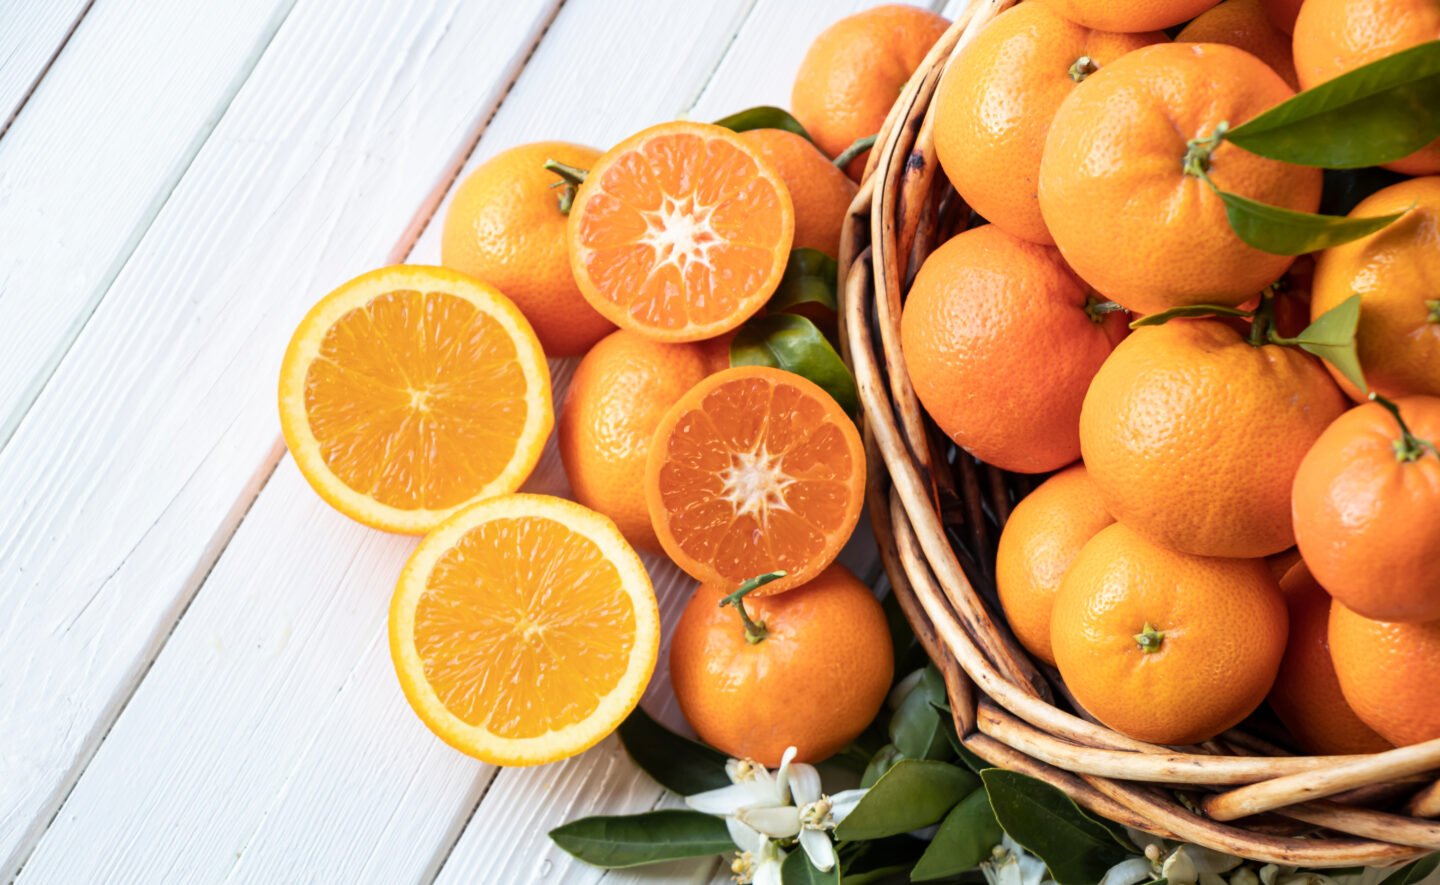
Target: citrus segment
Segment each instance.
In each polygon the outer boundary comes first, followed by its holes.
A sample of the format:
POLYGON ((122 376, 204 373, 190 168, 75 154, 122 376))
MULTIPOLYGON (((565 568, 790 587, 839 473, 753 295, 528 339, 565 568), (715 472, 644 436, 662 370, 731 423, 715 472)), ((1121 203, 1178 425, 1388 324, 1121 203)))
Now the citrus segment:
POLYGON ((548 370, 533 331, 514 305, 488 285, 445 269, 397 265, 360 276, 330 293, 311 310, 293 336, 281 369, 280 408, 282 431, 299 468, 317 492, 341 512, 374 528, 421 534, 470 501, 515 490, 533 469, 553 422, 548 370))
POLYGON ((708 124, 673 122, 655 126, 626 139, 599 159, 577 194, 568 225, 572 269, 582 293, 593 307, 618 325, 665 341, 694 341, 713 337, 738 326, 762 306, 777 286, 786 266, 794 232, 794 211, 783 181, 774 167, 732 131, 708 124))
POLYGON ((415 551, 400 578, 392 601, 389 629, 392 657, 405 695, 422 720, 443 740, 465 753, 495 764, 520 765, 552 761, 578 753, 602 739, 633 709, 651 675, 658 652, 658 608, 642 562, 609 520, 572 502, 545 496, 520 494, 491 499, 459 513, 428 536, 415 551))
POLYGON ((646 495, 653 526, 665 550, 680 567, 699 580, 720 586, 734 586, 751 577, 779 569, 788 574, 755 594, 778 593, 811 579, 833 560, 853 530, 861 509, 865 472, 864 455, 857 429, 835 400, 809 380, 778 369, 751 366, 728 369, 701 381, 674 405, 661 422, 652 441, 646 472, 646 495))

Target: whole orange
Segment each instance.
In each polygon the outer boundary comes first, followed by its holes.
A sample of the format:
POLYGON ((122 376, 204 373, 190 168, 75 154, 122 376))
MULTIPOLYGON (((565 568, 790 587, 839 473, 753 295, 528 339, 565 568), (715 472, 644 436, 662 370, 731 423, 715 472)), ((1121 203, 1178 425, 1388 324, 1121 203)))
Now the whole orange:
POLYGON ((1279 580, 1289 615, 1289 637, 1279 671, 1268 698, 1269 704, 1285 724, 1302 749, 1321 755, 1343 755, 1379 752, 1391 748, 1387 742, 1361 721, 1345 700, 1330 656, 1328 634, 1331 600, 1301 563, 1279 580))
POLYGON ((499 153, 476 168, 458 185, 444 221, 441 245, 442 264, 495 286, 513 301, 530 322, 547 356, 579 355, 616 327, 586 303, 573 277, 567 252, 566 217, 559 208, 558 176, 543 167, 551 159, 583 169, 589 168, 601 153, 589 147, 554 141, 522 145, 499 153))
POLYGON ((1002 469, 1033 473, 1051 471, 1074 461, 1080 453, 1078 426, 1081 404, 1092 377, 1127 330, 1121 313, 1094 314, 1086 285, 1066 266, 1056 249, 1018 239, 990 224, 966 231, 943 244, 927 258, 915 279, 901 316, 901 339, 910 379, 922 404, 944 432, 972 454, 1002 469))
POLYGON ((1040 213, 1036 190, 1043 146, 1054 112, 1079 83, 1096 70, 1134 49, 1167 39, 1163 33, 1121 34, 1092 30, 1067 20, 1040 3, 1022 3, 1001 14, 972 40, 950 64, 934 95, 935 145, 940 163, 959 194, 976 212, 1008 233, 1036 243, 1054 244, 1040 213))
MULTIPOLYGON (((1378 191, 1354 207, 1351 217, 1407 213, 1381 231, 1320 253, 1312 288, 1311 315, 1316 318, 1356 293, 1363 298, 1357 340, 1359 357, 1369 388, 1389 397, 1417 394, 1440 395, 1440 175, 1404 181, 1378 191)), ((1363 398, 1357 389, 1336 372, 1336 378, 1352 397, 1363 398)))
POLYGON ((1246 244, 1231 230, 1222 201, 1201 175, 1202 170, 1219 189, 1283 208, 1313 213, 1319 205, 1322 171, 1263 158, 1225 142, 1209 143, 1222 123, 1235 127, 1294 94, 1266 63, 1241 50, 1218 44, 1158 44, 1134 51, 1109 64, 1078 85, 1057 111, 1048 135, 1040 168, 1039 199, 1042 215, 1061 252, 1078 274, 1104 295, 1139 313, 1152 313, 1182 304, 1209 303, 1240 305, 1280 277, 1294 258, 1264 253, 1246 244))
POLYGON ((841 230, 848 207, 858 187, 809 141, 791 132, 775 129, 760 129, 740 133, 740 138, 747 142, 775 167, 788 190, 794 207, 795 221, 793 248, 817 249, 833 257, 838 255, 841 230))
POLYGON ((1113 522, 1083 464, 1076 464, 1050 477, 1016 506, 1005 525, 999 541, 995 570, 998 594, 1008 622, 1017 638, 1030 653, 1052 665, 1055 661, 1051 645, 1051 615, 1054 599, 1064 577, 1081 548, 1099 531, 1113 522))
POLYGON ((1261 0, 1261 4, 1267 17, 1274 27, 1288 35, 1293 34, 1295 23, 1304 0, 1261 0))
POLYGON ((670 672, 674 690, 686 719, 703 740, 735 758, 749 758, 771 767, 778 764, 787 746, 796 746, 799 762, 826 759, 858 736, 875 718, 888 692, 893 674, 892 646, 883 611, 868 588, 843 567, 833 564, 809 582, 784 593, 762 598, 746 597, 744 605, 750 619, 763 627, 763 638, 751 641, 736 609, 719 604, 734 588, 699 585, 675 629, 670 649, 670 672))
MULTIPOLYGON (((805 54, 792 87, 791 105, 795 116, 828 156, 835 157, 858 140, 877 133, 907 81, 950 23, 943 17, 913 6, 894 4, 875 7, 839 20, 818 35, 805 54)), ((869 152, 850 162, 846 172, 858 182, 869 152)))
POLYGON ((657 342, 629 330, 617 330, 596 344, 577 366, 560 413, 558 433, 559 453, 577 501, 611 518, 631 543, 657 553, 661 549, 650 521, 644 490, 644 473, 652 436, 667 410, 713 369, 703 344, 657 342))
POLYGON ((1414 622, 1440 619, 1440 450, 1440 397, 1410 397, 1395 402, 1410 432, 1404 435, 1396 417, 1378 403, 1363 404, 1342 415, 1326 429, 1303 460, 1293 482, 1293 520, 1296 539, 1304 559, 1321 585, 1354 612, 1376 620, 1414 622))
MULTIPOLYGON (((1440 4, 1433 0, 1305 0, 1294 26, 1294 60, 1301 87, 1307 89, 1396 52, 1440 37, 1440 4)), ((1390 169, 1412 175, 1421 175, 1440 172, 1440 138, 1410 156, 1385 165, 1390 169)))
POLYGON ((1218 0, 1040 0, 1066 18, 1086 27, 1115 32, 1134 32, 1160 30, 1188 21, 1214 5, 1218 0))
POLYGON ((1175 38, 1175 42, 1196 43, 1218 43, 1234 46, 1252 54, 1271 67, 1291 89, 1298 89, 1298 81, 1294 65, 1291 41, 1288 32, 1281 31, 1270 19, 1263 0, 1225 0, 1189 23, 1175 38))
POLYGON ((1287 642, 1287 613, 1277 585, 1263 561, 1192 556, 1155 545, 1123 524, 1103 528, 1080 551, 1055 597, 1051 636, 1057 667, 1077 701, 1103 723, 1131 737, 1160 744, 1185 745, 1203 741, 1239 723, 1263 701, 1276 675, 1287 642))
POLYGON ((1273 345, 1253 346, 1233 328, 1217 320, 1173 320, 1162 325, 1140 328, 1120 345, 1095 376, 1080 416, 1081 449, 1091 476, 1115 518, 1161 544, 1192 554, 1256 558, 1279 552, 1295 543, 1290 520, 1290 491, 1301 460, 1321 433, 1345 409, 1345 398, 1316 359, 1295 348, 1273 345))
POLYGON ((1397 747, 1440 738, 1440 705, 1435 702, 1436 685, 1440 683, 1440 620, 1408 624, 1368 620, 1335 601, 1331 608, 1328 636, 1332 658, 1345 699, 1365 723, 1397 747))

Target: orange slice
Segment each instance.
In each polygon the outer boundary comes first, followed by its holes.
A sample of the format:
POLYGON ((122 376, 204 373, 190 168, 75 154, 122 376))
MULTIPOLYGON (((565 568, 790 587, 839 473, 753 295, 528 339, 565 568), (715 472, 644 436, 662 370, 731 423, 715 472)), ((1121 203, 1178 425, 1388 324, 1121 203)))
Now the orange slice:
POLYGON ((555 761, 581 752, 607 736, 634 709, 655 667, 659 643, 659 613, 652 586, 641 561, 610 520, 571 501, 541 495, 515 494, 486 500, 451 517, 421 542, 401 574, 390 608, 389 633, 391 655, 404 694, 418 715, 435 734, 459 751, 497 765, 527 765, 555 761))
POLYGON ((685 571, 702 582, 733 588, 749 577, 784 569, 788 575, 763 587, 756 595, 780 592, 808 581, 832 562, 853 531, 862 506, 866 467, 860 437, 852 420, 824 390, 803 377, 775 368, 752 366, 727 369, 699 382, 668 411, 653 436, 646 472, 646 495, 653 526, 666 552, 685 571))
POLYGON ((536 336, 518 309, 495 289, 469 277, 437 267, 393 266, 367 273, 340 286, 314 306, 295 331, 283 361, 278 391, 283 436, 302 474, 326 501, 349 517, 375 528, 414 534, 426 532, 468 503, 516 490, 534 468, 554 422, 548 368, 536 336))
POLYGON ((650 128, 623 141, 600 158, 577 193, 568 221, 571 267, 582 294, 602 314, 618 325, 664 341, 694 341, 711 338, 737 327, 758 310, 776 289, 786 266, 794 232, 794 213, 789 194, 777 170, 747 143, 722 126, 673 121, 650 128))

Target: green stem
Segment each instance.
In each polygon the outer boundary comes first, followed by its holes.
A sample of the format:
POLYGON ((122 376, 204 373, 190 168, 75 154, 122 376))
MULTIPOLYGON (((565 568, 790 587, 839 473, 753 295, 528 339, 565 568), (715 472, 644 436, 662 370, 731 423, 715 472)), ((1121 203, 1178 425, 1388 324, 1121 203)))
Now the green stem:
POLYGON ((1254 313, 1252 320, 1248 341, 1251 346, 1258 347, 1266 343, 1288 343, 1279 338, 1274 326, 1274 296, 1273 291, 1267 289, 1261 296, 1261 302, 1254 313))
POLYGON ((1123 306, 1113 301, 1100 299, 1093 294, 1087 295, 1087 300, 1084 310, 1091 321, 1096 324, 1103 324, 1110 313, 1126 311, 1123 306))
POLYGON ((1156 630, 1150 623, 1146 621, 1141 632, 1133 636, 1143 654, 1152 654, 1158 652, 1161 648, 1165 637, 1164 633, 1156 630))
POLYGON ((878 133, 858 139, 838 155, 833 162, 838 168, 845 169, 854 159, 873 147, 878 137, 878 133))
POLYGON ((1082 55, 1076 60, 1068 70, 1069 77, 1077 83, 1082 81, 1099 69, 1099 67, 1091 57, 1087 55, 1082 55))
POLYGON ((557 174, 562 180, 551 186, 561 188, 558 200, 559 208, 562 214, 568 215, 572 207, 578 188, 588 178, 588 170, 561 163, 552 159, 547 159, 544 168, 557 174))
POLYGON ((721 608, 730 605, 735 606, 743 625, 747 642, 756 644, 764 640, 768 634, 764 621, 757 622, 752 619, 744 604, 743 599, 749 593, 773 581, 786 576, 787 571, 779 570, 754 577, 743 582, 737 590, 722 599, 719 604, 721 608))
POLYGON ((1396 421, 1401 432, 1401 437, 1393 442, 1393 446, 1397 460, 1403 463, 1412 462, 1424 456, 1427 450, 1433 453, 1440 459, 1440 451, 1433 442, 1416 437, 1405 422, 1396 403, 1372 391, 1368 398, 1390 412, 1396 421))
POLYGON ((1223 140, 1228 130, 1229 125, 1227 121, 1221 121, 1209 136, 1198 136, 1187 141, 1187 149, 1183 159, 1182 167, 1185 174, 1205 179, 1214 188, 1213 182, 1209 182, 1207 173, 1210 167, 1211 156, 1223 140))
POLYGON ((1430 299, 1425 302, 1428 313, 1428 322, 1432 324, 1440 324, 1440 299, 1430 299))

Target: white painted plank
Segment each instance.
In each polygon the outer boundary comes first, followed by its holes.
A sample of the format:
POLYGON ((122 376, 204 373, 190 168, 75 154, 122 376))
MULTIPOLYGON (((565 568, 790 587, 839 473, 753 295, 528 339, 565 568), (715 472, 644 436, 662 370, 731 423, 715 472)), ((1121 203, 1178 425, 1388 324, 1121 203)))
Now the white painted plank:
POLYGON ((200 5, 183 0, 152 2, 101 2, 91 9, 0 144, 0 241, 7 245, 0 253, 0 448, 5 442, 173 189, 293 4, 295 0, 236 0, 200 5))
POLYGON ((72 28, 80 20, 89 4, 88 0, 7 0, 0 18, 0 133, 4 130, 64 43, 72 28))
MULTIPOLYGON (((274 376, 288 333, 317 295, 380 261, 458 158, 455 152, 493 109, 554 9, 551 0, 478 3, 458 0, 336 2, 305 0, 293 11, 0 458, 0 609, 0 646, 7 654, 0 680, 0 721, 7 723, 0 758, 0 881, 24 857, 142 674, 278 458, 274 376)), ((202 804, 169 769, 186 753, 156 750, 163 738, 214 765, 203 753, 243 710, 224 706, 133 720, 146 736, 140 753, 113 757, 119 769, 148 762, 146 789, 178 788, 170 814, 146 822, 117 810, 145 799, 144 791, 113 790, 101 776, 71 805, 27 868, 28 877, 104 863, 152 872, 217 844, 159 837, 229 813, 202 804)), ((260 717, 272 699, 262 688, 273 673, 255 673, 244 713, 260 717)), ((362 536, 349 525, 348 544, 315 541, 351 555, 362 536)), ((284 591, 298 596, 315 591, 299 576, 284 591)), ((228 820, 225 836, 259 821, 228 820)), ((292 556, 299 562, 322 554, 311 547, 292 556)), ((338 662, 347 669, 360 660, 360 649, 338 662)), ((345 595, 327 594, 330 605, 348 605, 345 595)), ((186 681, 189 664, 180 659, 178 681, 186 681)), ((248 781, 232 768, 236 792, 248 781)), ((210 625, 223 640, 231 624, 210 625)))
MULTIPOLYGON (((599 748, 576 758, 540 768, 501 771, 440 874, 439 883, 525 881, 542 876, 562 882, 643 882, 678 877, 707 881, 717 864, 712 860, 677 862, 659 870, 606 873, 578 862, 554 845, 545 834, 560 823, 588 815, 636 813, 676 801, 624 756, 616 744, 613 755, 599 748), (608 755, 598 764, 592 757, 602 751, 608 755)), ((627 120, 616 138, 645 124, 684 113, 696 119, 714 119, 742 108, 767 103, 787 106, 790 79, 811 39, 833 21, 882 0, 850 0, 826 4, 823 8, 781 0, 759 0, 701 94, 688 102, 627 120)), ((670 687, 667 662, 670 636, 695 583, 660 557, 646 558, 660 600, 663 632, 660 665, 643 703, 648 710, 676 730, 687 731, 670 687)), ((481 142, 482 154, 493 134, 528 133, 516 140, 538 139, 533 119, 497 120, 481 142)), ((863 575, 875 558, 873 545, 861 538, 847 553, 847 561, 863 575)), ((431 228, 416 247, 418 256, 430 254, 436 232, 431 228)), ((526 86, 534 68, 516 84, 516 95, 526 86)), ((566 82, 572 75, 564 73, 557 82, 566 82)), ((514 107, 508 100, 500 115, 514 107)))

